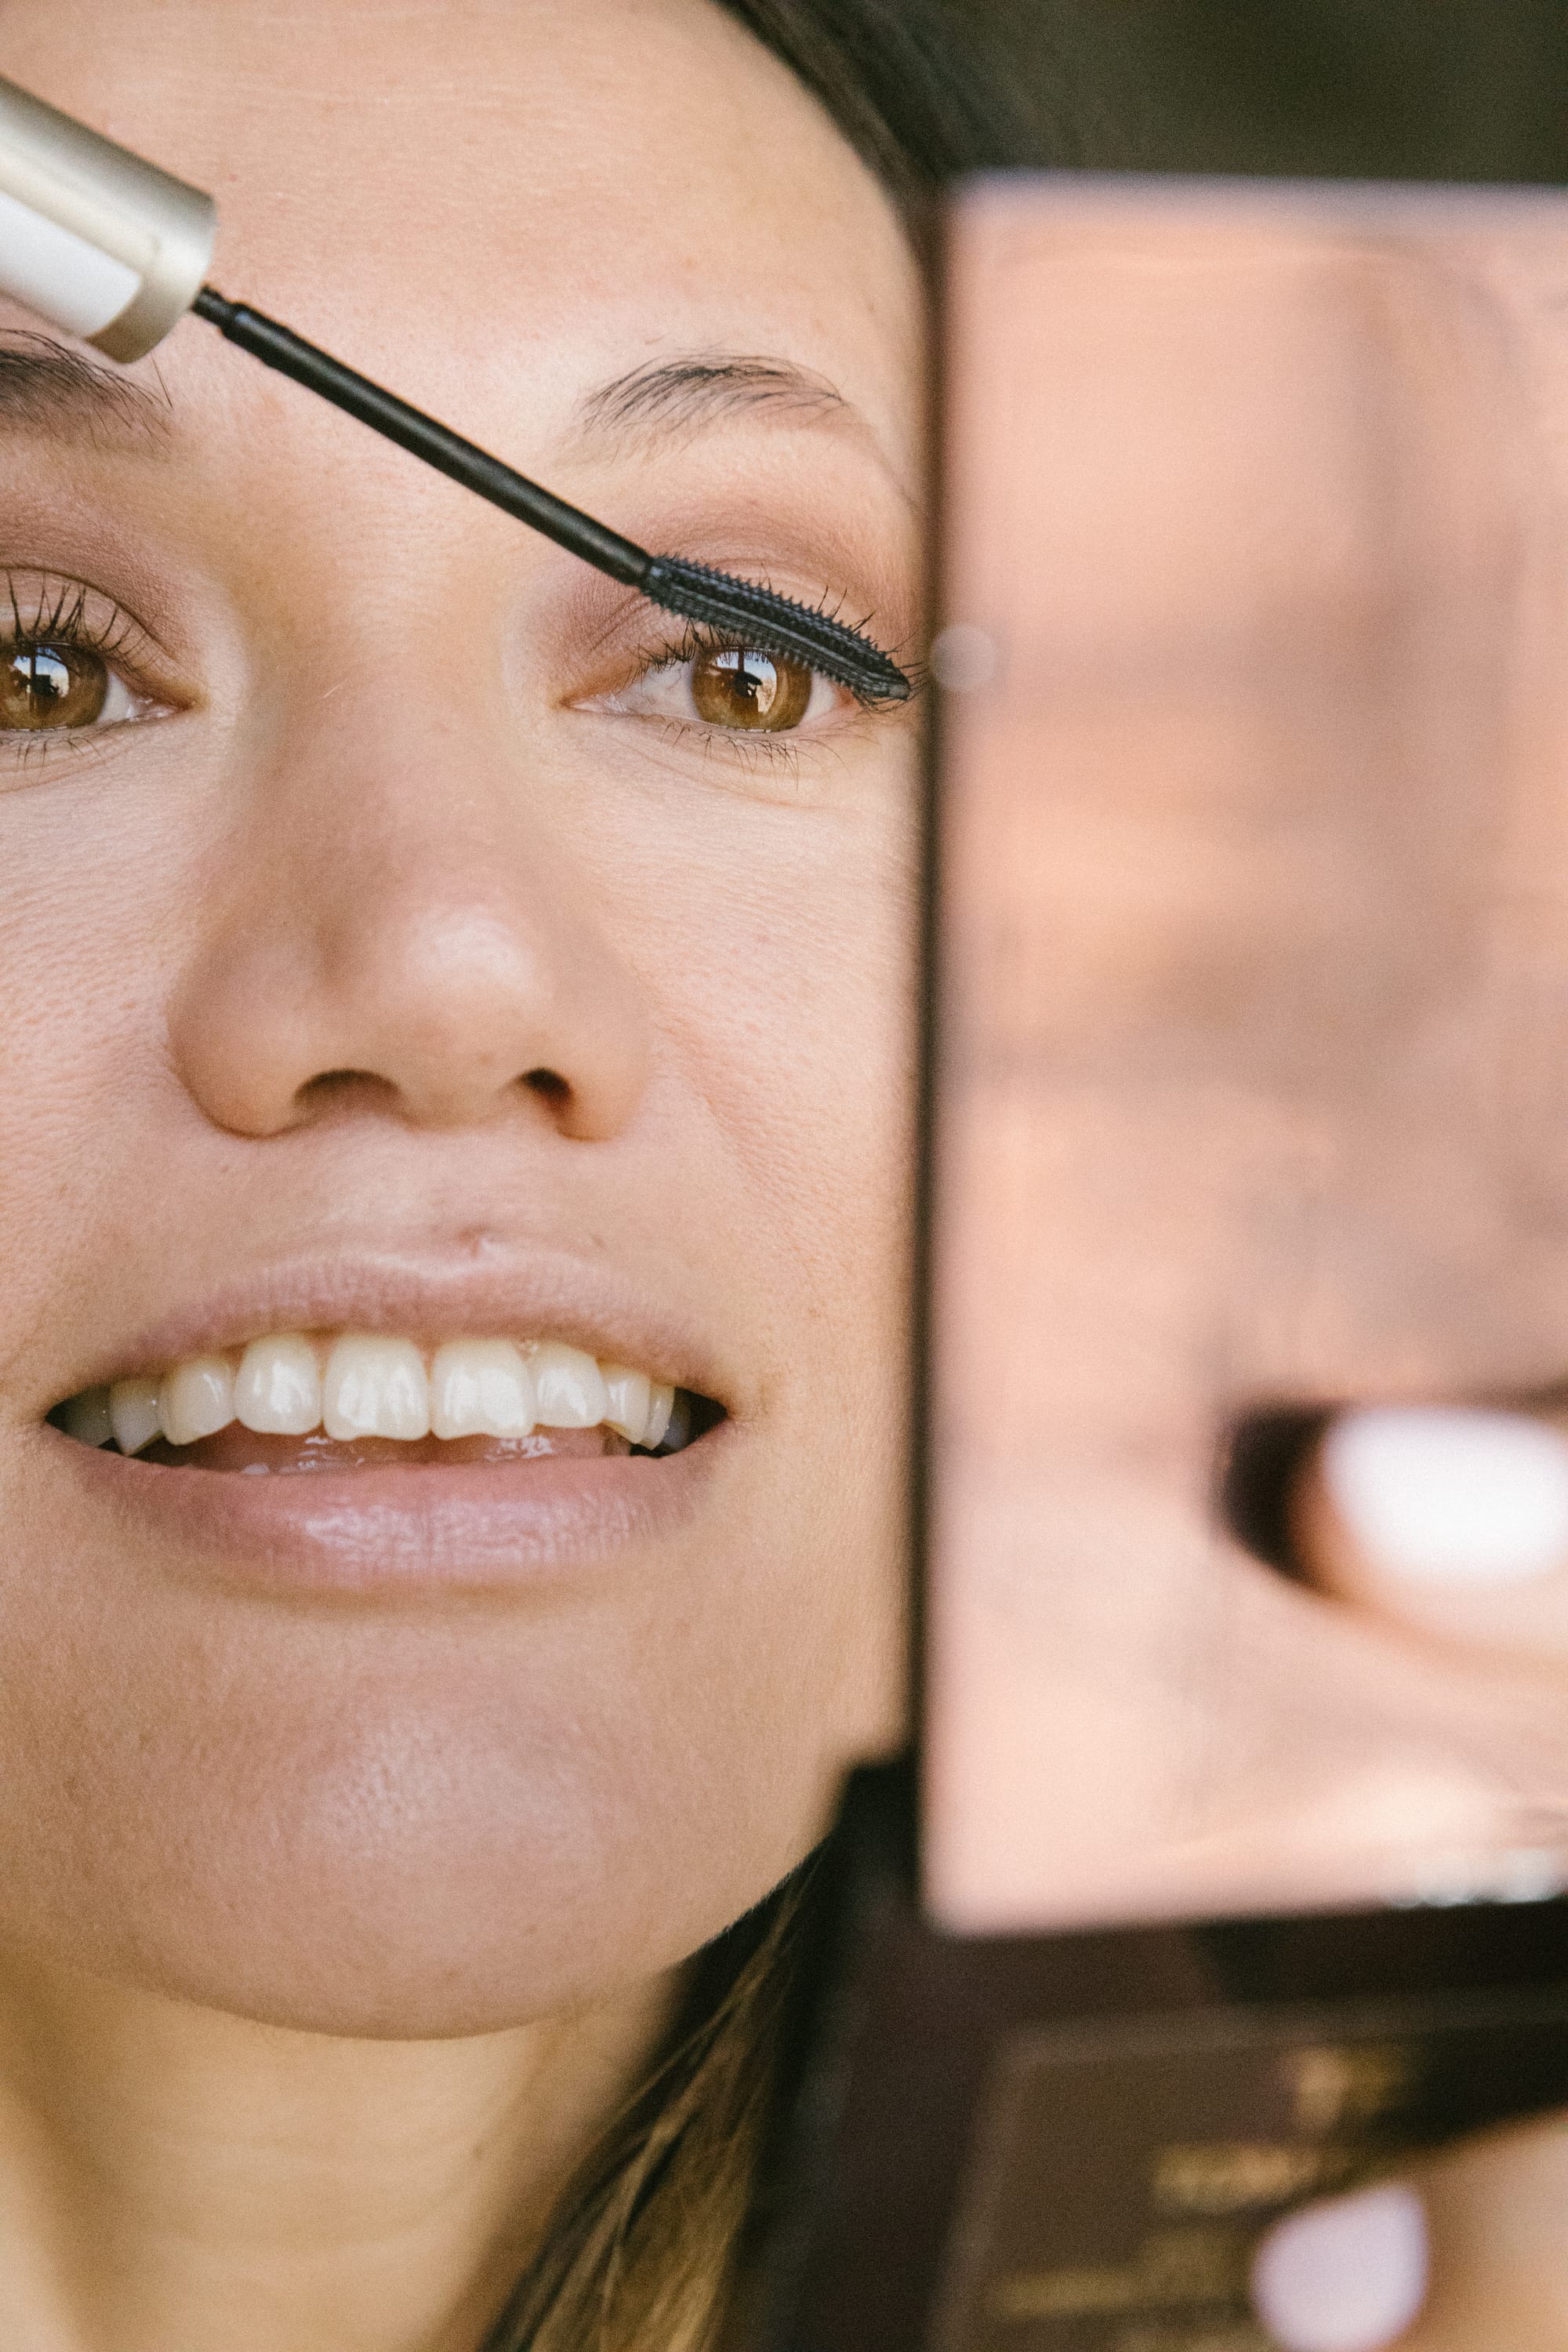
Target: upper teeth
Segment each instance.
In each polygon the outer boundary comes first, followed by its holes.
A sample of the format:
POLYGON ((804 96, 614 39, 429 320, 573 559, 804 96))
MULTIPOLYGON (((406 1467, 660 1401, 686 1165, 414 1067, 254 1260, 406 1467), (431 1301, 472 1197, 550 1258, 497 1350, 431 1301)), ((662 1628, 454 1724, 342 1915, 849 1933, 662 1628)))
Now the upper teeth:
POLYGON ((669 1429, 676 1391, 627 1366, 604 1362, 563 1342, 468 1339, 446 1342, 428 1359, 409 1340, 372 1334, 345 1333, 329 1344, 292 1331, 254 1340, 238 1356, 214 1353, 181 1360, 161 1376, 129 1379, 73 1397, 64 1413, 69 1433, 95 1445, 112 1438, 123 1454, 136 1453, 160 1436, 179 1446, 193 1444, 237 1421, 257 1433, 305 1435, 322 1426, 330 1438, 523 1437, 536 1427, 590 1428, 604 1423, 638 1446, 658 1446, 669 1429))

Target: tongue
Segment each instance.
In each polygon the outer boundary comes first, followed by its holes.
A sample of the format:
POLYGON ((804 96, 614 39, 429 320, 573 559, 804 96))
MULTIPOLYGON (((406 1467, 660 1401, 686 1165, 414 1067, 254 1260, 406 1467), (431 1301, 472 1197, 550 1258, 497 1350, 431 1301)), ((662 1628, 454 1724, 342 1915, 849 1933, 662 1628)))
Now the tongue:
POLYGON ((485 1437, 407 1442, 376 1437, 335 1442, 319 1432, 302 1437, 259 1434, 235 1422, 217 1433, 185 1447, 158 1441, 138 1458, 154 1464, 229 1473, 344 1473, 366 1468, 409 1467, 427 1464, 452 1465, 519 1463, 547 1457, 592 1458, 629 1454, 628 1442, 602 1425, 589 1430, 540 1429, 522 1440, 485 1437))

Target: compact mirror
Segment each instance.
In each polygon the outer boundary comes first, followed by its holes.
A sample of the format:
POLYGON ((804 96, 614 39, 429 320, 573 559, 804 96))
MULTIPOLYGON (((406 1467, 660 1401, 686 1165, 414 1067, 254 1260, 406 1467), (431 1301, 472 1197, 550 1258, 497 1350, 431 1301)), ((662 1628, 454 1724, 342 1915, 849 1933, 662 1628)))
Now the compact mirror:
POLYGON ((847 1807, 844 1925, 798 2142, 804 2214, 783 2242, 792 2352, 1270 2352, 1253 2276, 1270 2227, 1297 2205, 1379 2179, 1458 2135, 1568 2104, 1568 702, 1562 647, 1568 621, 1568 199, 1540 194, 1015 178, 978 184, 953 208, 944 327, 941 713, 932 797, 918 1867, 910 1872, 896 1785, 863 1778, 847 1807))
POLYGON ((1563 1885, 1568 1851, 1568 1538, 1560 1429, 1568 1354, 1568 705, 1563 680, 1568 202, 1530 194, 1017 180, 978 184, 953 215, 945 347, 945 512, 929 1451, 923 1884, 931 1919, 964 1935, 1199 1915, 1539 1896, 1563 1885), (1457 1453, 1518 1409, 1523 1496, 1481 1485, 1469 1550, 1457 1453), (1403 1528, 1321 1528, 1324 1474, 1352 1515, 1358 1459, 1403 1528), (1536 1513, 1522 1558, 1499 1557, 1499 1510, 1536 1513))

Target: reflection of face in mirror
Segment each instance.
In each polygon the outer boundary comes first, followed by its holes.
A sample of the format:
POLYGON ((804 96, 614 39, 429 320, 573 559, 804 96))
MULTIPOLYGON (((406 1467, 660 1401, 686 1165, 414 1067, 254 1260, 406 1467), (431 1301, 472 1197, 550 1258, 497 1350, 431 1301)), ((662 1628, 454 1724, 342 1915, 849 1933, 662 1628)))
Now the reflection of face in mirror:
MULTIPOLYGON (((0 664, 1 1249, 0 1631, 0 2336, 8 2345, 476 2347, 519 2273, 562 2177, 658 2044, 689 1955, 762 1900, 819 1837, 843 1760, 896 1737, 915 722, 732 645, 704 642, 190 325, 128 377, 39 341, 19 311, 3 320, 5 650, 0 664)), ((847 609, 907 655, 917 625, 918 278, 894 204, 784 65, 708 0, 224 9, 188 0, 18 0, 0 24, 0 70, 218 195, 215 274, 630 534, 847 609)))
POLYGON ((1542 1890, 1563 1879, 1568 1836, 1561 1679, 1568 1564, 1568 1452, 1558 1431, 1568 1279, 1562 1207, 1565 829, 1561 788, 1561 208, 1554 201, 1233 196, 1058 200, 993 193, 973 202, 959 236, 953 309, 953 614, 999 646, 993 683, 953 702, 947 876, 950 987, 943 1069, 931 1889, 941 1915, 971 1927, 1542 1890))

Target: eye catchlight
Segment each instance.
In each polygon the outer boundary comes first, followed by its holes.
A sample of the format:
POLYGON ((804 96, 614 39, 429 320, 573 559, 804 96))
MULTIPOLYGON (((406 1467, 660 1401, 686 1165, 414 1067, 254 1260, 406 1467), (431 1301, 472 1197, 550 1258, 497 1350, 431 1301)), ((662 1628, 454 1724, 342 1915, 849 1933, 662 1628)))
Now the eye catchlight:
POLYGON ((817 670, 868 703, 902 702, 912 693, 910 678, 867 635, 834 615, 678 555, 653 555, 247 305, 230 301, 205 283, 217 225, 214 199, 0 78, 0 289, 65 333, 86 341, 121 365, 144 358, 192 311, 234 343, 661 607, 705 625, 732 631, 739 643, 817 670))

